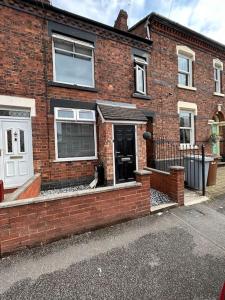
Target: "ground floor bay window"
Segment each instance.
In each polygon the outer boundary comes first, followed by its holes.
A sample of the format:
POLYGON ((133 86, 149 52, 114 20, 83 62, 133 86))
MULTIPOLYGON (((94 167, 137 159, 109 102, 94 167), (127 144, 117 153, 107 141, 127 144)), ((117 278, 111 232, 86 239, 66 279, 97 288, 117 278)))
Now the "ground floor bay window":
POLYGON ((90 110, 76 109, 55 108, 55 135, 56 157, 56 161, 67 161, 86 160, 97 159, 96 133, 96 124, 95 111, 90 110))

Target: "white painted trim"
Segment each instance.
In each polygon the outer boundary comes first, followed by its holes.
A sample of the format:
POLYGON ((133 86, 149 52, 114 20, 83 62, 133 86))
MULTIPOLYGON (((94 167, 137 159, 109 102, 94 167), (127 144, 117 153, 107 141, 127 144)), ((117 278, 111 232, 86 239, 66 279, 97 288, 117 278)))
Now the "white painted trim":
POLYGON ((115 165, 115 141, 114 130, 114 126, 112 123, 112 145, 113 161, 113 186, 116 186, 116 180, 115 165))
POLYGON ((109 106, 118 107, 127 108, 134 109, 136 108, 136 104, 127 103, 121 102, 110 101, 104 100, 97 100, 96 103, 100 105, 109 106))
POLYGON ((62 158, 58 159, 56 159, 52 162, 57 163, 68 162, 85 161, 96 160, 99 158, 96 156, 92 156, 94 157, 84 157, 70 158, 60 159, 62 158))
MULTIPOLYGON (((53 72, 53 82, 65 84, 73 86, 86 87, 91 88, 95 88, 95 57, 94 46, 92 47, 88 46, 88 43, 87 43, 66 37, 55 34, 52 37, 52 54, 53 72), (55 55, 54 38, 56 36, 62 40, 64 40, 79 44, 80 44, 86 47, 91 48, 92 52, 92 56, 86 56, 87 57, 91 58, 92 66, 92 85, 81 85, 74 82, 75 83, 60 81, 59 82, 56 78, 56 62, 55 55)), ((80 55, 84 57, 85 57, 85 55, 80 55)), ((65 50, 64 52, 66 52, 65 50)))
POLYGON ((14 96, 0 95, 0 106, 9 107, 27 108, 30 109, 32 118, 33 117, 37 116, 36 115, 35 99, 29 98, 20 97, 14 96))
POLYGON ((54 38, 56 38, 64 41, 68 41, 72 43, 78 44, 83 46, 86 47, 93 49, 94 49, 94 45, 91 43, 86 42, 73 38, 71 38, 67 36, 59 34, 54 33, 52 36, 54 38))
POLYGON ((223 63, 220 59, 216 58, 217 59, 213 59, 213 67, 217 69, 223 70, 223 63))
POLYGON ((137 125, 135 125, 135 150, 136 164, 136 170, 138 170, 139 163, 138 160, 139 159, 138 152, 138 138, 137 125))
POLYGON ((97 105, 97 110, 101 118, 102 123, 105 123, 105 120, 99 107, 97 105))
POLYGON ((194 112, 194 115, 197 115, 198 113, 197 104, 195 103, 180 101, 178 101, 178 114, 180 114, 180 111, 183 110, 190 110, 194 112))
POLYGON ((57 162, 57 163, 61 162, 78 161, 90 160, 94 160, 98 159, 97 152, 97 139, 96 126, 96 122, 94 121, 78 121, 69 119, 57 119, 56 114, 58 108, 55 108, 54 111, 54 128, 55 146, 55 160, 52 162, 57 162), (95 155, 91 157, 79 157, 63 158, 59 158, 58 156, 58 152, 57 133, 57 121, 60 122, 64 122, 62 121, 68 122, 80 124, 90 124, 94 125, 94 133, 95 151, 95 155))
POLYGON ((194 91, 198 90, 197 89, 196 87, 181 85, 182 84, 177 84, 177 87, 183 89, 194 91))
MULTIPOLYGON (((32 128, 32 124, 31 119, 12 118, 8 117, 7 119, 5 118, 0 118, 0 137, 2 142, 3 143, 3 139, 1 138, 3 134, 2 126, 3 122, 9 122, 16 123, 18 122, 27 123, 28 129, 28 137, 29 135, 28 142, 28 153, 29 167, 29 175, 31 178, 34 174, 33 155, 32 128)), ((2 178, 4 182, 4 165, 3 152, 2 150, 2 154, 0 158, 1 165, 3 166, 0 171, 0 178, 2 178)), ((12 188, 18 188, 18 185, 5 185, 6 190, 7 189, 12 188)), ((0 144, 0 149, 3 150, 3 144, 2 145, 2 147, 0 144)))
POLYGON ((3 157, 3 135, 2 137, 3 133, 2 126, 2 122, 0 119, 0 153, 1 151, 0 156, 0 179, 3 180, 4 178, 4 172, 3 157))
POLYGON ((214 92, 213 95, 215 96, 224 97, 225 95, 225 94, 220 93, 216 92, 214 92))
POLYGON ((127 125, 133 125, 137 124, 137 125, 141 124, 139 125, 143 125, 147 124, 147 122, 141 121, 132 121, 126 120, 128 121, 120 120, 105 120, 106 123, 119 124, 124 125, 122 124, 127 125))
POLYGON ((195 61, 195 52, 193 50, 186 46, 182 45, 177 45, 176 47, 176 51, 177 55, 184 55, 191 59, 193 61, 195 61))

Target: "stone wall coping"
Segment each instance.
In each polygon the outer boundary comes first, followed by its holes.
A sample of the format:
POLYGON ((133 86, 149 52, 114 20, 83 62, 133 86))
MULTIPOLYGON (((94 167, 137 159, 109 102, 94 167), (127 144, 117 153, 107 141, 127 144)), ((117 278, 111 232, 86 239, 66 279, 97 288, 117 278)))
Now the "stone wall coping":
POLYGON ((148 170, 145 169, 143 170, 134 171, 135 174, 137 175, 141 175, 141 176, 145 175, 149 175, 153 173, 152 172, 148 170))
POLYGON ((7 201, 0 203, 0 209, 27 205, 40 203, 45 202, 67 199, 88 195, 96 194, 101 193, 113 191, 138 187, 140 187, 143 185, 139 182, 134 182, 124 183, 113 186, 102 187, 94 189, 90 189, 78 191, 67 193, 63 193, 47 196, 38 196, 38 197, 21 200, 9 201, 7 201))
POLYGON ((168 172, 164 171, 152 168, 146 167, 145 170, 148 170, 152 173, 157 173, 169 176, 171 174, 168 172))
POLYGON ((179 171, 184 170, 184 167, 180 166, 171 166, 170 168, 171 170, 175 170, 179 171))
POLYGON ((35 175, 31 177, 28 181, 26 181, 24 185, 23 185, 17 189, 8 197, 7 201, 16 201, 17 199, 21 194, 22 193, 27 190, 32 183, 38 178, 42 175, 40 173, 36 173, 35 175))

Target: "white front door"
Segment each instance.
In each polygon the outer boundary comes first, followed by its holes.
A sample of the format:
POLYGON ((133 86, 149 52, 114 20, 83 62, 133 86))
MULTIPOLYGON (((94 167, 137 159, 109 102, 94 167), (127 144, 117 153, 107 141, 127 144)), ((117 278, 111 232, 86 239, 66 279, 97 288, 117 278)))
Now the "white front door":
POLYGON ((0 163, 1 170, 0 172, 0 176, 3 180, 5 188, 13 188, 18 187, 24 184, 29 178, 33 176, 33 168, 32 145, 31 120, 8 120, 0 119, 0 148, 1 152, 0 163))

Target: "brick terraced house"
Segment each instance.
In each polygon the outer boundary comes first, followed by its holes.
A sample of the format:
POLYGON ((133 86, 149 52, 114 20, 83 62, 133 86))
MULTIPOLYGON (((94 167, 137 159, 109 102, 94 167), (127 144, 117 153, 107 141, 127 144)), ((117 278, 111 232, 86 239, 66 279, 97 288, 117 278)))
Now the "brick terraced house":
POLYGON ((213 155, 219 159, 225 160, 225 104, 224 100, 225 86, 224 74, 225 52, 225 46, 198 33, 155 13, 151 13, 128 30, 130 32, 152 40, 153 44, 151 51, 151 58, 148 66, 149 70, 148 87, 150 91, 151 100, 149 103, 149 109, 155 113, 153 132, 156 137, 164 136, 169 140, 178 141, 180 144, 180 148, 193 148, 197 143, 202 143, 206 144, 208 153, 213 155), (213 136, 217 138, 215 143, 211 143, 209 138, 213 136))
MULTIPOLYGON (((20 0, 0 0, 0 54, 1 58, 0 79, 0 178, 4 180, 5 189, 13 189, 22 185, 35 173, 41 173, 43 187, 48 188, 90 182, 94 175, 95 166, 101 162, 104 166, 106 181, 108 185, 121 183, 134 180, 134 170, 142 170, 147 164, 147 153, 151 152, 151 145, 144 140, 143 135, 146 131, 151 131, 155 137, 164 136, 180 142, 181 146, 187 145, 191 148, 198 141, 207 141, 212 133, 224 135, 224 101, 225 83, 223 71, 225 56, 225 46, 207 38, 180 25, 155 14, 151 14, 128 30, 126 12, 120 11, 114 27, 108 26, 53 7, 48 1, 20 0)), ((208 150, 219 156, 224 156, 224 145, 218 141, 213 147, 209 144, 208 150)))
POLYGON ((1 57, 0 80, 0 147, 1 151, 0 164, 0 176, 3 180, 6 189, 16 188, 24 183, 35 173, 41 173, 44 188, 90 182, 93 178, 95 166, 101 161, 104 165, 107 185, 134 180, 134 170, 143 168, 146 164, 146 144, 142 136, 146 128, 146 124, 151 113, 148 109, 149 92, 147 85, 143 81, 150 75, 147 66, 150 60, 151 41, 120 29, 127 23, 127 15, 122 10, 113 28, 61 10, 50 5, 48 1, 6 0, 0 2, 0 14, 1 41, 0 50, 1 57))

